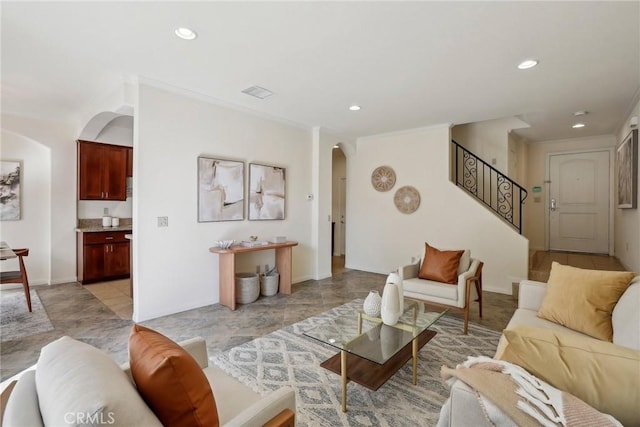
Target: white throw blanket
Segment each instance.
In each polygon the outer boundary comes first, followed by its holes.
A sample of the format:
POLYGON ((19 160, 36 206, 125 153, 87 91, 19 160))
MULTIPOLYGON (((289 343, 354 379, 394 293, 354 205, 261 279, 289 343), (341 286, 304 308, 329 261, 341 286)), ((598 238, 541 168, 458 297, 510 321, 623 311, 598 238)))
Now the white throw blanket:
MULTIPOLYGON (((507 377, 515 386, 515 392, 519 398, 516 405, 518 409, 531 417, 539 424, 546 427, 569 427, 591 425, 603 426, 622 427, 620 423, 609 415, 601 413, 570 394, 558 389, 535 377, 519 366, 502 361, 481 356, 479 357, 469 357, 466 362, 457 366, 455 370, 444 367, 442 371, 443 377, 451 387, 458 379, 478 391, 482 374, 479 370, 500 373, 504 376, 493 376, 494 380, 504 381, 507 377)), ((497 382, 488 387, 484 383, 479 395, 479 403, 484 409, 489 421, 497 425, 508 425, 513 423, 506 421, 503 411, 513 408, 506 408, 504 400, 498 397, 498 389, 503 392, 505 387, 497 382), (492 390, 496 390, 496 395, 492 397, 492 390)))

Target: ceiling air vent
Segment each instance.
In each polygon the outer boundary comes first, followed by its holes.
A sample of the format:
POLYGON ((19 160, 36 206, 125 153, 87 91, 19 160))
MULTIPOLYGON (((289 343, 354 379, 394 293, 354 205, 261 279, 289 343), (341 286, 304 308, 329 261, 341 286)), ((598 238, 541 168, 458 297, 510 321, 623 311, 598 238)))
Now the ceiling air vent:
POLYGON ((274 93, 267 89, 257 86, 253 86, 243 90, 241 91, 246 94, 260 99, 264 99, 272 95, 274 93))

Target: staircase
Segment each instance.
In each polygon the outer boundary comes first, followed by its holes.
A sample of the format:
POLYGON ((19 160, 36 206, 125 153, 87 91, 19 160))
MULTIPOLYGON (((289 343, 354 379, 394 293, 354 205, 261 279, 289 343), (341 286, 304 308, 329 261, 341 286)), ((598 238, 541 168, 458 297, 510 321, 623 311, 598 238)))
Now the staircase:
POLYGON ((528 193, 524 188, 465 148, 452 139, 452 146, 454 154, 454 182, 482 203, 521 234, 522 234, 522 208, 528 193))

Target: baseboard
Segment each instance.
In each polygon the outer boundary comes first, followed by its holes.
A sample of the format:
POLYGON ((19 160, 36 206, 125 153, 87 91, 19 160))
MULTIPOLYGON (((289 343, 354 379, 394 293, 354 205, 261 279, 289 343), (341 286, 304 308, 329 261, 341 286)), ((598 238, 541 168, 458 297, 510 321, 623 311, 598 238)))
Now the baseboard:
POLYGON ((373 273, 379 274, 387 276, 390 274, 390 271, 383 271, 372 269, 368 266, 362 266, 350 264, 344 266, 346 267, 344 268, 349 269, 356 270, 373 273))
POLYGON ((73 283, 77 282, 77 276, 73 276, 73 277, 62 278, 52 279, 51 283, 52 285, 68 283, 73 283))
POLYGON ((511 295, 512 289, 511 291, 511 286, 507 289, 493 287, 485 286, 483 283, 483 291, 492 292, 507 295, 511 295))
MULTIPOLYGON (((301 276, 293 278, 292 279, 292 284, 295 284, 310 280, 315 280, 313 275, 304 275, 306 276, 301 276)), ((330 277, 331 275, 327 276, 330 277)))
POLYGON ((314 277, 313 276, 313 280, 320 280, 332 277, 332 273, 330 271, 328 272, 321 273, 314 277))

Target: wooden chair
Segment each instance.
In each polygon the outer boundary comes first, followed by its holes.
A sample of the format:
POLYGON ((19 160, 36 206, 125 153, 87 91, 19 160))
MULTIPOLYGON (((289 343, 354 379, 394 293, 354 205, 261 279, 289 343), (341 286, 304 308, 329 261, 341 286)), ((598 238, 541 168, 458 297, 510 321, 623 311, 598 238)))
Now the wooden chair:
POLYGON ((28 248, 24 249, 15 249, 13 250, 19 259, 20 271, 14 271, 0 272, 0 284, 22 283, 29 312, 32 312, 32 308, 27 274, 23 259, 23 257, 28 256, 29 252, 28 248))
POLYGON ((472 292, 474 287, 478 297, 474 300, 479 303, 479 317, 482 318, 482 276, 483 262, 470 257, 470 251, 465 251, 464 257, 468 257, 466 271, 463 266, 459 268, 457 285, 447 284, 418 278, 421 262, 419 258, 417 263, 399 267, 399 273, 403 283, 403 291, 405 297, 436 306, 463 311, 464 315, 463 334, 467 335, 472 292))

